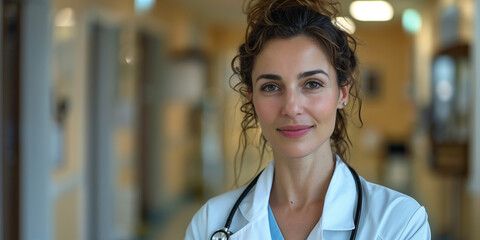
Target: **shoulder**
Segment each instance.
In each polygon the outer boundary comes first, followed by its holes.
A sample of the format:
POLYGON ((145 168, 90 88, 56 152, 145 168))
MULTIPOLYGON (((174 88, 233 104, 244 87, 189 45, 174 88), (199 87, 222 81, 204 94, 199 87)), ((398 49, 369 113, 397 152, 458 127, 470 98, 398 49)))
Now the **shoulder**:
MULTIPOLYGON (((222 194, 207 201, 194 216, 187 229, 186 235, 185 239, 209 239, 211 234, 217 230, 224 227, 229 214, 231 212, 232 208, 242 193, 249 186, 247 185, 235 190, 222 194)), ((273 165, 271 162, 260 174, 258 179, 242 201, 234 215, 230 228, 231 232, 236 232, 248 224, 252 220, 261 213, 266 212, 271 185, 273 177, 273 165)))
POLYGON ((365 201, 364 203, 364 207, 370 207, 375 211, 380 211, 384 213, 387 211, 391 211, 396 209, 399 207, 410 209, 415 209, 421 206, 416 200, 409 196, 399 192, 383 186, 377 184, 371 183, 361 178, 362 186, 365 192, 363 193, 365 201))
POLYGON ((224 226, 229 213, 235 202, 245 187, 237 189, 224 193, 209 200, 199 209, 193 217, 187 229, 185 239, 208 239, 210 238, 209 234, 214 231, 224 226))
POLYGON ((383 186, 368 182, 362 178, 362 186, 364 190, 363 196, 364 198, 362 215, 362 219, 373 226, 368 228, 376 234, 384 239, 409 239, 413 237, 417 240, 419 236, 423 236, 419 239, 430 239, 430 228, 428 222, 428 216, 424 207, 419 204, 416 200, 409 196, 383 186))

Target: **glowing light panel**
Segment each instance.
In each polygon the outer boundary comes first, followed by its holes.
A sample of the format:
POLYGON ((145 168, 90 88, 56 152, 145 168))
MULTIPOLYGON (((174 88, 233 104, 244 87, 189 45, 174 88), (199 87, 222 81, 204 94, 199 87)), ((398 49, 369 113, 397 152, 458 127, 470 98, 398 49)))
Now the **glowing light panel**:
POLYGON ((407 9, 403 12, 402 17, 402 25, 405 30, 410 33, 414 34, 418 32, 421 28, 422 22, 420 14, 415 10, 413 9, 407 9))
POLYGON ((155 4, 155 0, 135 0, 135 10, 138 11, 142 12, 150 10, 154 5, 155 4))
POLYGON ((350 4, 350 14, 356 19, 360 21, 388 21, 392 19, 394 14, 393 8, 389 2, 383 1, 355 1, 350 4))

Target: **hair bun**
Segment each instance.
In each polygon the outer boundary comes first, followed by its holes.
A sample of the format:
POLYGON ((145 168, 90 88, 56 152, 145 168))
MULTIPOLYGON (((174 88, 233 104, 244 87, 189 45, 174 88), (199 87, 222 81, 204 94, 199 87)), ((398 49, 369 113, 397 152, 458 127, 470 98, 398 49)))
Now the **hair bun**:
POLYGON ((329 17, 333 19, 338 16, 341 9, 340 2, 333 0, 252 0, 248 1, 244 10, 247 15, 247 22, 249 26, 255 25, 262 22, 267 22, 270 18, 271 13, 279 10, 303 6, 308 8, 313 11, 329 17))

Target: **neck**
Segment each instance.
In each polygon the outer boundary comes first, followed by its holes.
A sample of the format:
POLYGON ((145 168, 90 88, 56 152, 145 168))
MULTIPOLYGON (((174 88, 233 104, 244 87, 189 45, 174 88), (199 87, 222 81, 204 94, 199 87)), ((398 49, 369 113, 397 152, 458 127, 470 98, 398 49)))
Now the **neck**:
POLYGON ((331 150, 318 154, 312 154, 303 158, 289 159, 274 153, 275 161, 275 173, 271 192, 270 201, 271 205, 287 207, 293 210, 300 210, 312 204, 323 204, 328 187, 335 168, 335 161, 331 150))

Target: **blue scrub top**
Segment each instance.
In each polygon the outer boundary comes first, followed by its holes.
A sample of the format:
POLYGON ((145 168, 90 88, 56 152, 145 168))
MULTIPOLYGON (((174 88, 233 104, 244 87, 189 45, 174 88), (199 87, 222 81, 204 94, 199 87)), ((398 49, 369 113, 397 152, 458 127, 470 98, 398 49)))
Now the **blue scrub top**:
POLYGON ((274 216, 269 204, 268 205, 268 219, 271 236, 271 239, 274 240, 284 240, 284 239, 280 230, 277 224, 274 216))

